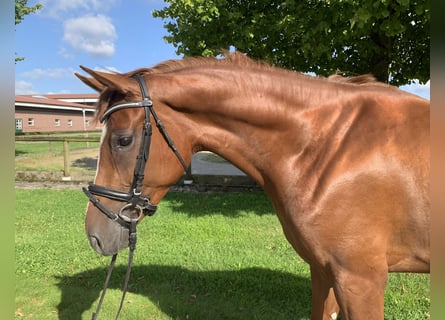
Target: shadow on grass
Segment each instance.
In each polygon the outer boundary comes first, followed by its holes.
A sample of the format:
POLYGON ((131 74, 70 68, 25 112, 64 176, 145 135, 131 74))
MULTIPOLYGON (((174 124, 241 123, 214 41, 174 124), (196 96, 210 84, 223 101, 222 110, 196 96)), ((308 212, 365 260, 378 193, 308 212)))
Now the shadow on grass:
POLYGON ((204 193, 198 194, 168 193, 164 199, 168 201, 159 203, 162 206, 168 206, 173 212, 186 214, 191 217, 196 217, 204 215, 213 215, 217 214, 235 218, 240 216, 244 212, 253 213, 257 215, 275 214, 274 210, 270 201, 263 192, 256 192, 233 193, 214 193, 208 194, 204 193))
POLYGON ((72 162, 72 166, 82 168, 95 170, 97 167, 97 162, 98 162, 97 158, 86 157, 82 157, 84 158, 77 159, 72 162))
POLYGON ((28 154, 28 152, 20 150, 15 149, 15 156, 19 156, 23 155, 28 154))
MULTIPOLYGON (((193 271, 177 266, 150 265, 133 267, 129 288, 129 292, 145 296, 163 312, 173 319, 275 319, 307 319, 310 315, 311 291, 309 279, 300 277, 293 274, 261 268, 250 268, 237 271, 193 271)), ((57 307, 60 320, 80 320, 83 312, 91 308, 93 302, 95 309, 107 271, 103 268, 90 270, 72 276, 60 277, 58 286, 61 291, 61 301, 57 307)), ((127 266, 116 266, 109 289, 121 289, 127 266)), ((120 299, 120 291, 118 299, 108 291, 102 307, 117 311, 120 299)), ((128 295, 121 314, 122 319, 128 318, 131 309, 143 308, 147 306, 128 303, 128 295)), ((104 319, 104 309, 98 317, 104 319)), ((145 314, 144 319, 148 319, 152 314, 145 314)), ((145 313, 139 309, 137 314, 145 313)))

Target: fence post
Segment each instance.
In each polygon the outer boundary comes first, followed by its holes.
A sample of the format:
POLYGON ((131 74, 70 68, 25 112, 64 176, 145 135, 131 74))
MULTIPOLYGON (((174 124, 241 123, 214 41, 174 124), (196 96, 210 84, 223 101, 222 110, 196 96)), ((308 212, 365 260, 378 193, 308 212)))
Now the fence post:
POLYGON ((63 142, 63 146, 64 164, 64 175, 63 179, 66 180, 70 180, 70 170, 69 151, 69 144, 67 139, 64 139, 63 142))

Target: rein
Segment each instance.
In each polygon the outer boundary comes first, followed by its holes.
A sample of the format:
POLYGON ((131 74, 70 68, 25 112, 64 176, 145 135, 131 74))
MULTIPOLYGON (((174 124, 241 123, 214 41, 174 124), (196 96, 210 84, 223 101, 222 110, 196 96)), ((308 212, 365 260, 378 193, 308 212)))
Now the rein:
MULTIPOLYGON (((115 319, 119 317, 128 287, 137 238, 136 231, 136 226, 139 219, 144 215, 152 216, 155 212, 158 206, 150 202, 150 196, 142 196, 142 189, 146 164, 149 156, 152 132, 152 126, 150 116, 152 116, 165 141, 175 154, 185 171, 187 171, 187 165, 183 158, 179 153, 161 121, 153 108, 153 104, 150 98, 146 84, 141 74, 136 74, 132 77, 138 82, 143 100, 118 104, 112 106, 105 111, 100 120, 101 122, 105 122, 111 114, 117 111, 129 108, 144 108, 145 114, 140 149, 136 158, 136 162, 132 184, 127 192, 117 190, 94 184, 90 184, 87 188, 81 188, 91 203, 110 219, 125 228, 129 229, 129 254, 126 274, 123 288, 123 292, 118 310, 115 319), (116 213, 104 206, 96 196, 99 196, 118 201, 127 202, 116 213), (133 213, 136 212, 136 217, 132 217, 125 213, 133 213)), ((110 280, 117 256, 117 252, 112 257, 108 270, 106 278, 96 311, 92 314, 92 320, 96 320, 102 305, 103 300, 110 280)))

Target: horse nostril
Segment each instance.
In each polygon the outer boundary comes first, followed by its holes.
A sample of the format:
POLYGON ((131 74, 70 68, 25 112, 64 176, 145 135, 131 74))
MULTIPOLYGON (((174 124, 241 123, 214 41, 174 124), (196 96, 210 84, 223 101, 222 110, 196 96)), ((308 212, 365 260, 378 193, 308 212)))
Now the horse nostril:
POLYGON ((93 235, 89 236, 90 245, 94 248, 93 249, 100 253, 103 252, 102 245, 98 238, 95 236, 91 236, 93 235))

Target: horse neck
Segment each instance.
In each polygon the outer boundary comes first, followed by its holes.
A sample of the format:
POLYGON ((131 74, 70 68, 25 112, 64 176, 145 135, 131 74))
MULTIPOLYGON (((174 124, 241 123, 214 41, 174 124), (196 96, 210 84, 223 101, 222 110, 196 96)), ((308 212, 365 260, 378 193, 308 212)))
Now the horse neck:
POLYGON ((164 76, 152 82, 155 89, 153 96, 176 111, 171 117, 172 126, 176 126, 181 123, 181 134, 188 136, 189 143, 194 151, 210 151, 220 155, 235 165, 250 176, 262 187, 267 182, 270 183, 282 173, 276 170, 286 153, 295 155, 302 146, 301 134, 297 114, 307 104, 303 96, 295 93, 286 95, 285 84, 278 84, 278 79, 270 79, 271 75, 234 73, 224 70, 174 76, 164 76))

